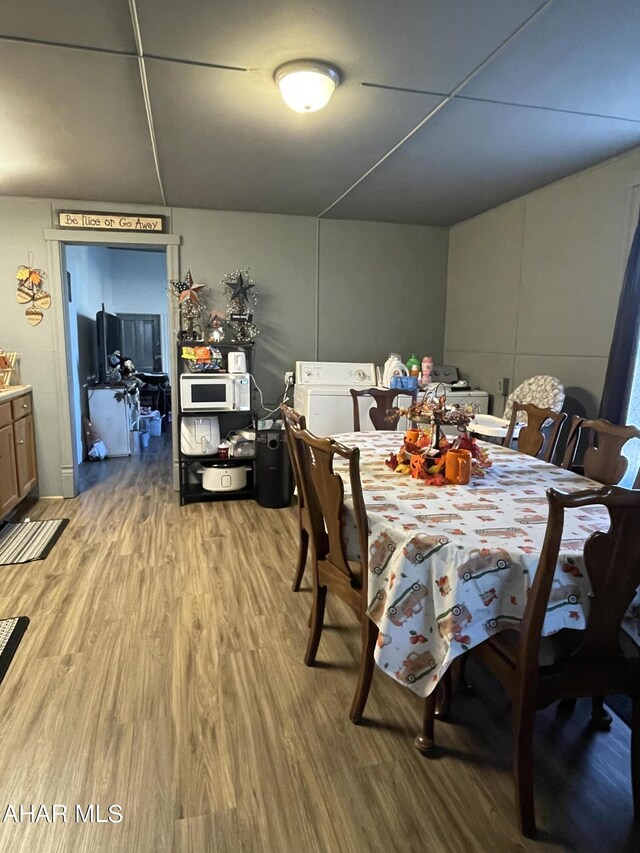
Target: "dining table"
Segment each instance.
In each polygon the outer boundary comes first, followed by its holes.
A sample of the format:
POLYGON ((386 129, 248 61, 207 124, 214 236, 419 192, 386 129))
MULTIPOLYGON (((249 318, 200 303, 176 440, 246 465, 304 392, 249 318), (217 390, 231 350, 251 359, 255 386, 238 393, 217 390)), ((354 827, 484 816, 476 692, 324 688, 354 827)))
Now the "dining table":
MULTIPOLYGON (((504 446, 478 442, 488 452, 491 467, 477 471, 468 484, 435 486, 394 470, 384 462, 403 445, 403 432, 393 431, 342 433, 331 438, 347 446, 360 448, 360 477, 368 521, 368 615, 380 629, 374 656, 379 669, 423 698, 434 690, 453 661, 499 631, 519 627, 539 559, 546 530, 548 510, 546 490, 551 487, 564 492, 603 488, 598 482, 504 446)), ((566 510, 561 545, 542 634, 549 637, 564 628, 584 629, 592 590, 582 556, 585 541, 593 531, 609 529, 609 515, 604 507, 566 510)), ((349 558, 360 559, 347 472, 336 457, 335 471, 342 474, 345 492, 344 541, 349 558)), ((623 627, 640 643, 640 601, 628 611, 623 627)))

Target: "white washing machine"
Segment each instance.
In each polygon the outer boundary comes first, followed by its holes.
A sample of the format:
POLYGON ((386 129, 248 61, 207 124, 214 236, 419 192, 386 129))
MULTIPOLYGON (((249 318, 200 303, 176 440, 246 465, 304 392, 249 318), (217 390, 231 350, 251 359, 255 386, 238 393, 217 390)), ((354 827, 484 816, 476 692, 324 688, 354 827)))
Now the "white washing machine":
MULTIPOLYGON (((294 408, 304 416, 310 431, 321 436, 353 431, 353 408, 350 388, 364 389, 376 386, 376 369, 374 363, 296 362, 294 398, 294 408)), ((447 387, 447 399, 457 403, 476 403, 480 412, 488 413, 488 396, 486 392, 470 390, 466 391, 452 391, 447 387)), ((363 431, 374 431, 368 412, 374 403, 366 398, 361 398, 359 402, 361 427, 363 431)), ((411 396, 399 393, 398 404, 402 408, 411 404, 411 396)), ((398 424, 398 430, 407 429, 407 423, 402 418, 398 424)))
MULTIPOLYGON (((308 429, 316 435, 324 436, 353 431, 353 408, 350 388, 364 389, 376 386, 376 372, 374 363, 308 362, 296 362, 294 396, 294 408, 305 416, 308 429)), ((371 407, 371 402, 364 397, 360 402, 361 423, 364 429, 373 429, 369 417, 363 417, 371 407)))

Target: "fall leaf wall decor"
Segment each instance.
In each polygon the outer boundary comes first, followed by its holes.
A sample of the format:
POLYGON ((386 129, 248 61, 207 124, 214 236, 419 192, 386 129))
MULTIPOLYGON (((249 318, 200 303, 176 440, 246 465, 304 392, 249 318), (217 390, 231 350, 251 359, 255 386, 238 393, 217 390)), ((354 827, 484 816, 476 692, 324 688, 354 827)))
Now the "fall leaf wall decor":
POLYGON ((18 282, 16 297, 20 304, 32 303, 26 309, 25 313, 29 323, 34 326, 39 324, 43 318, 43 311, 49 308, 51 304, 51 295, 41 287, 46 275, 44 271, 32 266, 32 260, 30 256, 28 264, 19 266, 16 275, 18 282))

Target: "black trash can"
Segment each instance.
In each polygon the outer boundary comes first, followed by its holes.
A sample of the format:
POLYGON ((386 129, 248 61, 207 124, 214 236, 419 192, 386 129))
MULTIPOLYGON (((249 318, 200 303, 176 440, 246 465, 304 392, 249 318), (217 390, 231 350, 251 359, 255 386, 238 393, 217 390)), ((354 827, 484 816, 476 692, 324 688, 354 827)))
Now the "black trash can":
POLYGON ((284 430, 280 429, 257 430, 256 439, 256 476, 255 491, 257 503, 262 506, 272 508, 282 508, 290 505, 293 492, 293 479, 289 455, 284 430))

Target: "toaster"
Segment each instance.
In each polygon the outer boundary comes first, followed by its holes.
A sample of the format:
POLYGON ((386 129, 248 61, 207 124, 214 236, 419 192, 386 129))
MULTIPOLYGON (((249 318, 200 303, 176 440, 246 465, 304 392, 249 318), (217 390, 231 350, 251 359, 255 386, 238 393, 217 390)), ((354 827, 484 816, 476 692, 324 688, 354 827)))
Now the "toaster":
POLYGON ((242 351, 230 351, 228 354, 228 358, 227 369, 229 374, 241 374, 246 373, 246 354, 242 351))

